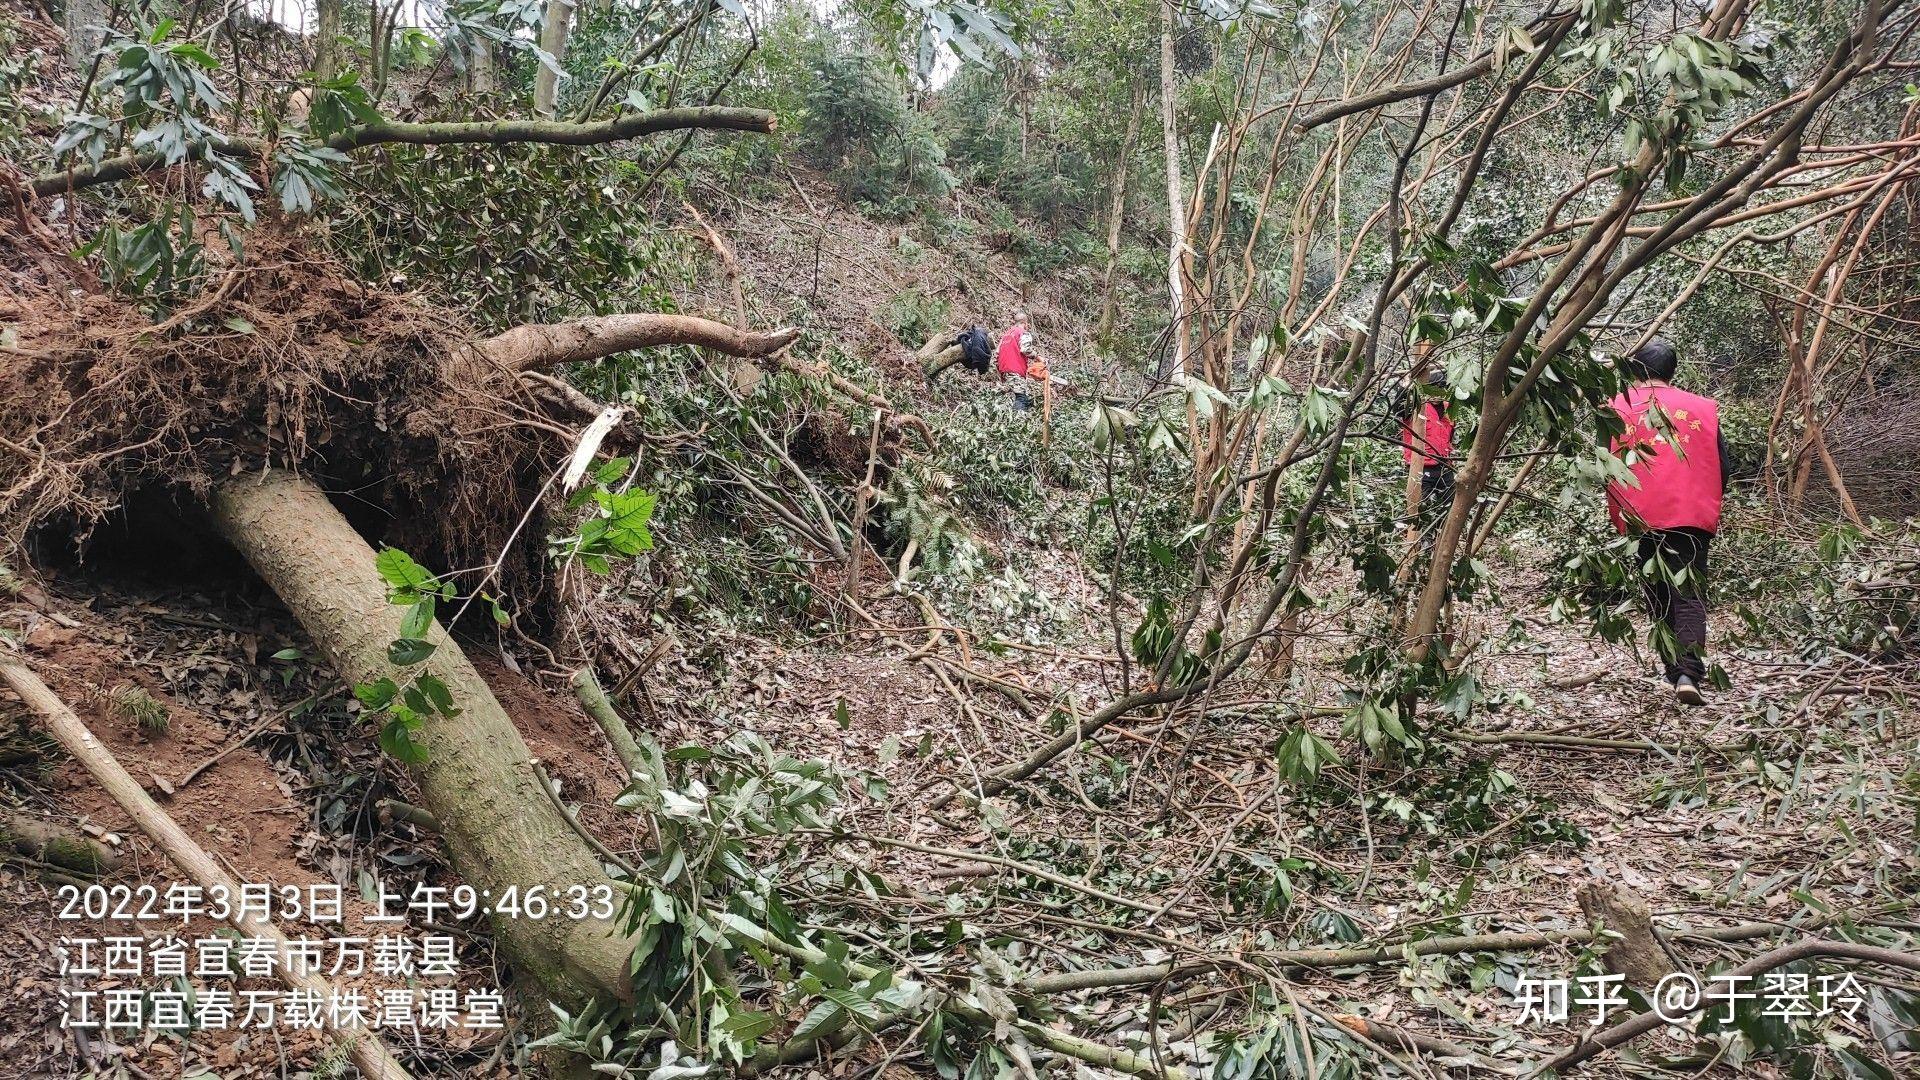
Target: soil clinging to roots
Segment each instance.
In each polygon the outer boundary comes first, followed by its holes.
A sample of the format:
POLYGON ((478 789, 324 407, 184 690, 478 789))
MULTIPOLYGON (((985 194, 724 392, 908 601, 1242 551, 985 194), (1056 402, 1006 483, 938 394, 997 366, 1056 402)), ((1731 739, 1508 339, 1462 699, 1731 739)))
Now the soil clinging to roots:
MULTIPOLYGON (((18 554, 51 532, 83 548, 94 528, 138 495, 160 493, 194 506, 227 477, 271 464, 300 470, 337 494, 373 540, 403 548, 436 570, 487 574, 530 505, 535 518, 555 435, 514 379, 478 355, 465 330, 410 297, 368 289, 290 235, 251 234, 245 264, 215 268, 204 294, 159 320, 107 292, 0 277, 0 326, 12 325, 17 340, 0 346, 0 552, 18 554)), ((493 591, 515 596, 527 609, 544 615, 556 597, 538 545, 522 538, 494 577, 493 591)), ((543 537, 545 520, 527 520, 524 536, 543 537)))

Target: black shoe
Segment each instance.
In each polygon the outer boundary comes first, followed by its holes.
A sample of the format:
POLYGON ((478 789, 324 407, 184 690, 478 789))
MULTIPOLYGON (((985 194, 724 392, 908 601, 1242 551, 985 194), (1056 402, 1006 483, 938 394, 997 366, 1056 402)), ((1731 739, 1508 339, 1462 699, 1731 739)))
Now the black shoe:
POLYGON ((1690 676, 1680 675, 1673 682, 1675 700, 1685 705, 1697 707, 1705 704, 1705 699, 1695 682, 1690 676))

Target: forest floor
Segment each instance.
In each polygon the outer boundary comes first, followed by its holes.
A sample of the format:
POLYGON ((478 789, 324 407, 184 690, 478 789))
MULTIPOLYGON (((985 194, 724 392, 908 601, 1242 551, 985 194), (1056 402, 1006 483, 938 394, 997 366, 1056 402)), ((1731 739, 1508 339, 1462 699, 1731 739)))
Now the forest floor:
MULTIPOLYGON (((665 744, 716 745, 743 728, 781 748, 885 779, 891 794, 853 820, 867 834, 1033 862, 1138 903, 1128 911, 996 867, 853 842, 834 855, 916 891, 870 908, 876 933, 892 920, 954 913, 1003 931, 1015 964, 1031 972, 1158 962, 1184 950, 1211 956, 1349 939, 1375 943, 1433 931, 1553 930, 1584 925, 1574 890, 1592 877, 1619 883, 1647 900, 1671 928, 1801 918, 1809 906, 1858 911, 1898 899, 1889 886, 1916 873, 1913 812, 1897 795, 1915 715, 1856 675, 1804 664, 1785 649, 1727 648, 1718 653, 1735 686, 1698 711, 1674 706, 1644 660, 1535 613, 1536 587, 1517 564, 1501 601, 1471 610, 1460 632, 1487 642, 1476 670, 1504 698, 1463 726, 1465 760, 1492 762, 1508 779, 1471 821, 1405 786, 1412 772, 1355 761, 1321 779, 1347 795, 1321 799, 1280 779, 1272 750, 1288 715, 1340 704, 1335 672, 1348 644, 1333 632, 1303 646, 1289 679, 1268 685, 1272 700, 1132 720, 989 803, 986 814, 925 815, 926 802, 1020 758, 1050 735, 1043 703, 1059 699, 1085 715, 1119 690, 1103 596, 1077 567, 1077 555, 1007 535, 991 538, 1038 570, 1035 584, 1074 613, 1048 646, 993 647, 993 626, 973 624, 965 653, 947 642, 925 660, 919 610, 898 597, 870 596, 868 611, 902 630, 858 626, 816 642, 725 637, 669 651, 636 691, 637 723, 665 744), (1660 743, 1659 751, 1507 741, 1537 735, 1660 743), (1250 895, 1277 865, 1289 868, 1285 903, 1250 895)), ((409 794, 391 763, 379 760, 335 688, 284 649, 303 650, 301 635, 269 596, 140 580, 70 589, 24 588, 0 613, 44 676, 143 783, 174 788, 165 805, 239 880, 342 885, 350 927, 372 910, 360 896, 365 875, 445 881, 430 840, 383 814, 381 800, 409 794), (131 683, 167 705, 166 732, 145 731, 112 702, 131 683), (180 778, 265 720, 263 733, 186 785, 180 778)), ((1546 978, 1574 972, 1578 948, 1457 961, 1443 957, 1336 972, 1302 972, 1290 991, 1308 1002, 1487 1048, 1496 1059, 1531 1060, 1582 1030, 1521 1027, 1511 989, 1521 969, 1546 978)), ((81 1075, 80 1046, 57 1026, 60 983, 51 946, 62 935, 123 932, 86 919, 61 919, 54 887, 0 868, 0 980, 23 989, 0 1004, 0 1058, 30 1075, 81 1075)), ((621 771, 603 739, 564 692, 541 688, 525 656, 475 643, 469 649, 589 827, 617 852, 646 850, 638 818, 612 810, 621 771)), ((312 1067, 325 1056, 318 1039, 233 1036, 88 1043, 92 1058, 171 1076, 183 1054, 231 1079, 312 1067)), ((125 882, 164 885, 174 873, 72 761, 6 770, 15 800, 108 837, 131 857, 125 882)), ((492 1040, 456 1032, 424 1034, 413 1049, 442 1075, 508 1075, 492 1040)), ((1122 1042, 1139 1032, 1143 993, 1124 1008, 1110 997, 1077 1006, 1122 1042)), ((485 940, 456 926, 470 984, 499 984, 485 940)), ((1234 1025, 1234 1007, 1193 993, 1179 999, 1202 1028, 1234 1025)), ((1319 734, 1338 743, 1338 719, 1314 718, 1319 734)))

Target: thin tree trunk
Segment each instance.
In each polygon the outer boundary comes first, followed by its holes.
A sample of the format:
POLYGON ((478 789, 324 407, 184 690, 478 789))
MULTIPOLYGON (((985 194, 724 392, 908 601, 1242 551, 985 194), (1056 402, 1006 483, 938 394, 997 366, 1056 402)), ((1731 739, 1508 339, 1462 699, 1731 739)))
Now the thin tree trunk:
POLYGON ((494 94, 497 89, 495 61, 492 42, 484 40, 475 43, 469 59, 469 69, 470 89, 477 96, 485 97, 494 94))
POLYGON ((1115 311, 1114 287, 1126 200, 1126 193, 1131 164, 1140 131, 1144 109, 1145 83, 1137 79, 1133 88, 1131 109, 1120 152, 1114 171, 1108 219, 1107 258, 1102 287, 1102 299, 1096 339, 1104 344, 1110 338, 1115 311))
MULTIPOLYGON (((571 20, 574 10, 573 0, 548 0, 540 37, 540 49, 550 56, 555 66, 564 62, 571 20)), ((534 89, 533 110, 536 116, 549 119, 555 114, 558 92, 558 75, 543 62, 536 71, 534 89)))
POLYGON ((63 28, 66 36, 68 56, 72 65, 84 73, 88 66, 91 56, 104 40, 104 29, 108 19, 108 5, 105 0, 66 0, 63 15, 63 28))
POLYGON ((342 13, 342 0, 316 0, 315 55, 314 72, 320 82, 331 80, 339 72, 341 55, 340 44, 342 13))
POLYGON ((1166 170, 1169 229, 1168 275, 1173 323, 1174 373, 1184 374, 1187 367, 1187 345, 1184 321, 1184 266, 1187 247, 1187 226, 1178 152, 1176 83, 1174 61, 1175 16, 1172 0, 1163 0, 1161 15, 1162 29, 1160 65, 1161 112, 1166 170))
MULTIPOLYGON (((349 684, 428 673, 443 681, 461 711, 457 718, 430 717, 417 737, 429 753, 426 762, 412 769, 426 809, 440 821, 453 867, 466 883, 492 897, 540 888, 553 900, 575 886, 595 887, 611 884, 597 856, 560 816, 535 775, 523 737, 457 644, 436 624, 428 635, 436 650, 414 669, 398 670, 387 658, 388 643, 399 636, 404 609, 388 602, 385 584, 374 569, 375 553, 317 487, 292 473, 276 470, 232 480, 215 491, 211 503, 217 527, 294 614, 327 661, 349 684)), ((507 961, 552 1000, 571 1007, 598 996, 629 997, 629 943, 612 920, 529 919, 493 918, 493 935, 507 961)))

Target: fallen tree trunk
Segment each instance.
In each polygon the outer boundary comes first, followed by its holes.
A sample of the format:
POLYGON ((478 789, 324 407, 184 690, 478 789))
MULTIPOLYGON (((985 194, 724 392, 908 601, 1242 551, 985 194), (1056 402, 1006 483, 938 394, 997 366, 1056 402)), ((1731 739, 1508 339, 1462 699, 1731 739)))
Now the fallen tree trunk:
MULTIPOLYGON (((146 793, 55 693, 29 669, 10 659, 0 659, 0 677, 41 717, 54 737, 73 755, 132 818, 137 826, 157 843, 169 859, 202 888, 224 887, 232 897, 242 894, 238 884, 146 793)), ((323 1001, 330 1000, 334 989, 328 981, 292 960, 288 940, 275 924, 248 905, 236 905, 231 924, 245 935, 272 940, 280 957, 279 974, 290 987, 314 993, 323 1001)), ((330 1029, 329 1034, 343 1047, 366 1080, 410 1080, 410 1074, 373 1034, 363 1029, 330 1029)))
MULTIPOLYGON (((388 644, 400 636, 404 609, 389 603, 386 586, 375 570, 375 553, 317 487, 294 474, 272 468, 263 475, 238 478, 217 489, 211 501, 218 528, 290 609, 329 663, 349 684, 428 673, 444 682, 460 712, 456 718, 430 716, 417 736, 429 758, 412 770, 426 808, 438 821, 454 868, 467 884, 498 899, 511 887, 523 895, 536 886, 563 897, 571 886, 598 886, 609 881, 600 861, 556 812, 539 785, 524 740, 479 674, 438 623, 429 630, 434 652, 425 662, 403 671, 388 661, 388 644)), ((630 996, 629 943, 610 920, 496 918, 491 921, 496 941, 514 969, 561 1005, 576 1006, 597 995, 630 996)))
POLYGON ((557 323, 521 325, 475 344, 480 355, 514 372, 547 370, 562 364, 589 361, 630 350, 661 345, 697 345, 739 357, 765 357, 796 341, 800 331, 791 328, 762 333, 743 330, 715 321, 692 316, 658 313, 633 313, 584 318, 557 323))
POLYGON ((88 877, 100 876, 117 868, 120 860, 110 847, 76 831, 65 829, 31 815, 13 809, 0 809, 0 845, 20 855, 61 870, 88 877))
POLYGON ((946 346, 943 350, 920 357, 925 377, 931 380, 962 361, 964 357, 964 349, 957 344, 946 346))
MULTIPOLYGON (((1810 938, 1763 954, 1732 970, 1726 976, 1734 980, 1750 980, 1765 973, 1794 962, 1819 957, 1850 959, 1920 972, 1920 956, 1891 949, 1836 940, 1810 938)), ((1712 1004, 1715 999, 1713 994, 1701 994, 1688 1004, 1668 1003, 1658 1010, 1641 1014, 1580 1041, 1540 1066, 1530 1076, 1548 1073, 1559 1076, 1591 1058, 1712 1004)), ((1727 984, 1733 986, 1745 985, 1738 981, 1727 984)))

